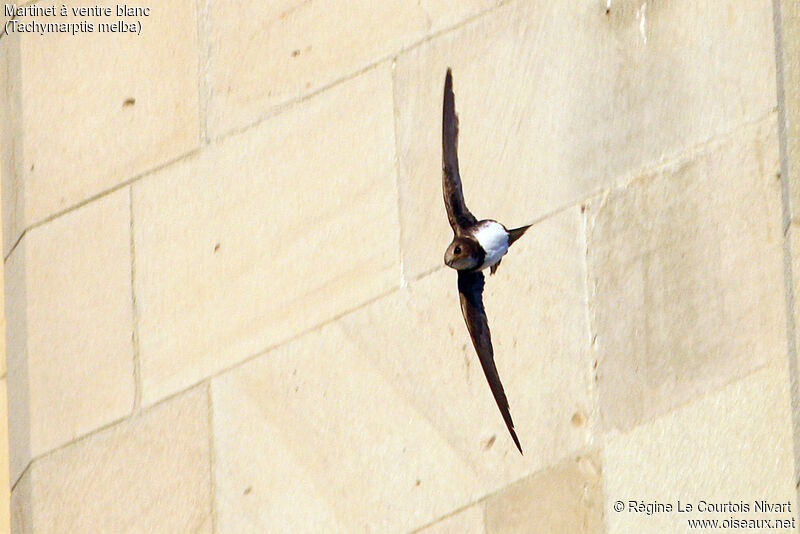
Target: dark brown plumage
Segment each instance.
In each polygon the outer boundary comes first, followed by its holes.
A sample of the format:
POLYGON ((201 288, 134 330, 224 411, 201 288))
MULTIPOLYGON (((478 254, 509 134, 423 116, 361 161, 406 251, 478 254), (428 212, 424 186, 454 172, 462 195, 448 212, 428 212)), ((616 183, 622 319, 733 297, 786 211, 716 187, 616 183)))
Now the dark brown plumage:
POLYGON ((473 344, 494 397, 505 423, 518 450, 522 453, 521 445, 515 432, 506 396, 495 365, 491 335, 483 303, 482 295, 484 284, 484 274, 480 271, 458 271, 458 285, 462 314, 472 339, 473 344))
POLYGON ((456 236, 478 222, 465 204, 459 170, 457 150, 458 126, 458 120, 455 110, 451 71, 448 67, 444 90, 443 113, 442 147, 443 153, 443 190, 444 200, 449 222, 456 236))
MULTIPOLYGON (((514 429, 507 399, 495 365, 490 331, 482 297, 485 279, 481 269, 486 255, 475 233, 483 221, 478 221, 465 204, 459 171, 457 150, 458 120, 455 110, 451 71, 448 67, 444 86, 442 139, 443 161, 443 196, 449 222, 454 232, 454 238, 445 255, 445 260, 448 265, 458 270, 458 288, 462 313, 473 343, 491 390, 505 423, 518 450, 522 453, 521 446, 514 429)), ((507 235, 507 247, 523 235, 528 226, 508 231, 495 221, 490 221, 500 226, 507 235)), ((491 267, 491 272, 495 273, 499 259, 491 267)))

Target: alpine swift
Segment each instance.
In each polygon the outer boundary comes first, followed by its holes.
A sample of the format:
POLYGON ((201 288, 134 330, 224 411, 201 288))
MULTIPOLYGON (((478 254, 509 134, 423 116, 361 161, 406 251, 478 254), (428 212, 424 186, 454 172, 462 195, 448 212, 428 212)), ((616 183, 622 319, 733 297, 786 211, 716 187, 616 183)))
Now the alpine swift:
POLYGON ((490 331, 483 303, 484 276, 482 270, 490 267, 490 273, 494 274, 509 247, 524 234, 531 225, 509 230, 499 222, 489 219, 478 221, 465 205, 458 165, 457 147, 458 119, 455 110, 451 71, 448 67, 444 86, 442 136, 443 164, 443 196, 449 222, 455 234, 444 255, 444 263, 458 272, 458 288, 462 313, 491 390, 516 447, 522 453, 521 446, 514 429, 507 399, 495 365, 490 331))

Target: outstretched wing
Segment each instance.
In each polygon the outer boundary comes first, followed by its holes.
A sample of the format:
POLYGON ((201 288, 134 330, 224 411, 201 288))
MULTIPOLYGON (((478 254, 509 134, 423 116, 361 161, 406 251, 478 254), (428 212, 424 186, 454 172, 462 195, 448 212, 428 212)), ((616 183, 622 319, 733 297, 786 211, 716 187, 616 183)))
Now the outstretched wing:
POLYGON ((475 348, 494 397, 513 440, 518 449, 522 453, 520 443, 515 432, 513 422, 509 410, 508 402, 494 362, 491 338, 488 322, 483 303, 482 295, 484 284, 484 276, 482 272, 458 271, 458 286, 462 312, 475 348))
POLYGON ((451 71, 448 67, 445 81, 443 102, 442 142, 443 158, 443 195, 449 222, 455 233, 477 222, 475 218, 465 205, 458 165, 457 145, 458 129, 458 120, 455 110, 451 71))

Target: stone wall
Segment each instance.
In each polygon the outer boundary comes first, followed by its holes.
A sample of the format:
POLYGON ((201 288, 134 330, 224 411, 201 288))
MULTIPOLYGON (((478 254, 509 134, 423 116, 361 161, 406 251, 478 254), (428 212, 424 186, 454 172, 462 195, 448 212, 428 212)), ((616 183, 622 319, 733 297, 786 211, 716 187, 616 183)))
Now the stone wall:
POLYGON ((594 0, 340 1, 177 0, 154 3, 140 34, 10 34, 0 39, 0 130, 12 530, 16 532, 528 532, 653 533, 690 531, 689 519, 796 519, 800 409, 796 355, 797 173, 800 103, 800 11, 789 0, 594 0), (451 236, 441 199, 441 89, 447 66, 453 68, 465 195, 473 213, 515 226, 534 223, 487 282, 485 296, 499 368, 525 455, 516 453, 486 384, 459 312, 455 276, 440 260, 451 236), (634 512, 629 501, 674 505, 678 502, 790 503, 782 513, 634 512))

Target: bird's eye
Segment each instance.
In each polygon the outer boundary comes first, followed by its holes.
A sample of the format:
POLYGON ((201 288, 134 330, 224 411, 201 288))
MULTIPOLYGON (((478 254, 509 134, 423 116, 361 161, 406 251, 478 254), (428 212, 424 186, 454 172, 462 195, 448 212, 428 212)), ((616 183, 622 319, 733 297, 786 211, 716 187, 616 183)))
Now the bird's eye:
POLYGON ((456 246, 454 249, 454 253, 456 254, 460 254, 462 250, 460 246, 456 246))

